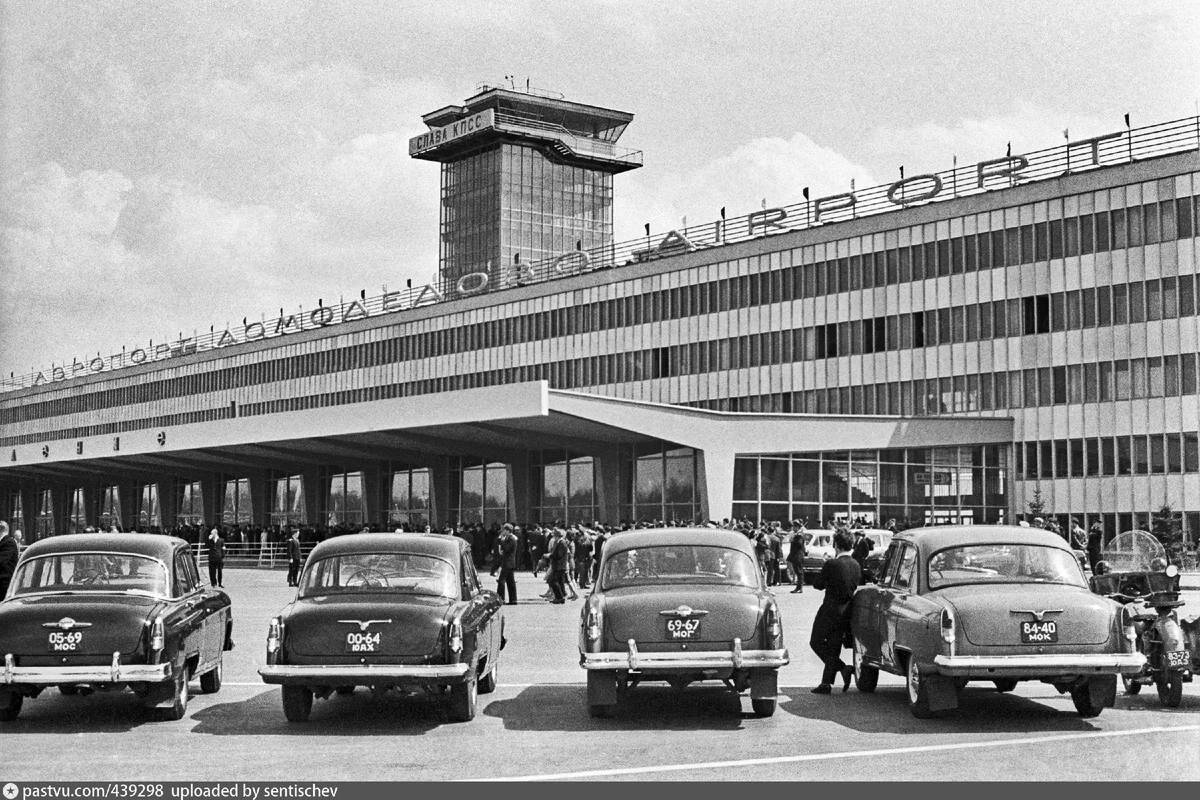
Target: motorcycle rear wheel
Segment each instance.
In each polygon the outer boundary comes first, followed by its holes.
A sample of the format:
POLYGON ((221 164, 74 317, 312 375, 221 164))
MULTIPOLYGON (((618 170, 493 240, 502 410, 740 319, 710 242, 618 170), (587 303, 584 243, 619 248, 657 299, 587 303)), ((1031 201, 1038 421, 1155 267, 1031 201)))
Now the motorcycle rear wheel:
POLYGON ((1173 671, 1160 676, 1156 683, 1159 700, 1161 705, 1168 708, 1177 708, 1181 704, 1182 696, 1182 677, 1179 672, 1173 671))

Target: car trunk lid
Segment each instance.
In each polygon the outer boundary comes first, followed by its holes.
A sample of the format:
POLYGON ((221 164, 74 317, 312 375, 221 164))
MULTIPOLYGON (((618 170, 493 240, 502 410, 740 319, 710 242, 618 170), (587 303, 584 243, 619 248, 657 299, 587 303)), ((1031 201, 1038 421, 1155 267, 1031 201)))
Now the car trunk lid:
POLYGON ((383 600, 377 595, 360 597, 341 595, 303 599, 296 602, 287 618, 286 642, 289 650, 301 656, 345 657, 355 659, 362 657, 423 657, 441 655, 446 618, 453 601, 447 598, 415 595, 383 600))
POLYGON ((134 655, 142 646, 148 621, 156 614, 161 601, 147 596, 112 593, 72 592, 10 598, 0 606, 0 654, 10 653, 20 656, 60 658, 60 663, 70 663, 91 657, 111 658, 112 653, 119 652, 123 657, 134 655))
POLYGON ((755 638, 759 607, 758 593, 751 589, 739 587, 695 585, 680 586, 675 585, 660 587, 629 587, 605 592, 604 623, 607 636, 621 644, 633 638, 637 643, 686 644, 694 648, 696 642, 718 644, 727 648, 735 637, 749 643, 755 638), (698 619, 700 623, 699 637, 692 640, 671 639, 666 630, 670 619, 698 619), (687 609, 705 613, 686 613, 687 609))
POLYGON ((969 643, 982 646, 1020 646, 1053 648, 1061 646, 1103 644, 1112 636, 1111 602, 1080 587, 1038 584, 1012 584, 1014 585, 962 586, 939 590, 937 594, 953 606, 957 623, 969 643), (1022 623, 1053 622, 1052 641, 1045 626, 1030 631, 1033 641, 1022 641, 1022 623))

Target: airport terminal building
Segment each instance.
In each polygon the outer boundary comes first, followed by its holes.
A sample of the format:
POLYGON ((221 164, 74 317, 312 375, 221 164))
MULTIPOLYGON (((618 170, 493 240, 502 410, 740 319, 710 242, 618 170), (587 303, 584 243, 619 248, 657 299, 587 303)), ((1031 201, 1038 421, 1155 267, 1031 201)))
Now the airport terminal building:
POLYGON ((909 177, 887 186, 805 199, 798 203, 615 244, 612 217, 613 176, 641 165, 641 154, 615 144, 633 115, 539 95, 487 87, 474 97, 424 116, 430 131, 409 143, 412 156, 441 163, 440 282, 312 308, 232 329, 56 366, 11 382, 0 396, 0 514, 31 539, 97 524, 166 529, 180 524, 301 525, 319 529, 510 521, 752 518, 816 522, 844 516, 922 524, 1012 521, 1039 491, 1048 513, 1115 531, 1148 526, 1150 513, 1167 504, 1181 513, 1192 542, 1200 537, 1198 250, 1200 227, 1200 120, 1192 118, 909 177))

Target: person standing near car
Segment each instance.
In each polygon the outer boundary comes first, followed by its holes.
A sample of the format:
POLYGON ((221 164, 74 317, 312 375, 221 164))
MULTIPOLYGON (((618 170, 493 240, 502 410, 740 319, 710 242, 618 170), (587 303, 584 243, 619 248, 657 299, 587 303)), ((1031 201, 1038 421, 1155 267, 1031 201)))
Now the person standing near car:
POLYGON ((299 540, 300 532, 298 528, 292 531, 290 538, 287 540, 287 546, 289 565, 289 569, 287 578, 289 586, 293 587, 298 586, 298 580, 301 564, 301 549, 299 540))
POLYGON ((225 554, 225 540, 221 535, 219 529, 214 527, 209 534, 208 543, 208 564, 210 584, 217 587, 223 587, 223 565, 225 554))
POLYGON ((565 602, 567 589, 566 585, 570 564, 570 552, 564 532, 560 529, 555 528, 547 545, 549 566, 548 582, 553 596, 550 603, 561 604, 565 602))
POLYGON ((4 598, 14 573, 19 554, 19 547, 16 539, 9 531, 9 527, 6 522, 0 521, 0 601, 4 598))
POLYGON ((518 540, 512 529, 512 525, 505 523, 496 542, 496 565, 490 573, 494 576, 499 569, 497 593, 501 601, 511 605, 517 605, 517 596, 515 576, 518 540))
POLYGON ((1086 542, 1086 550, 1090 568, 1094 574, 1096 571, 1096 565, 1101 559, 1103 544, 1103 530, 1100 522, 1094 522, 1091 526, 1086 542))
POLYGON ((825 596, 814 619, 809 645, 824 664, 821 683, 810 691, 819 694, 831 694, 833 680, 840 674, 843 681, 843 692, 848 689, 853 670, 843 662, 840 656, 845 636, 849 629, 849 615, 853 594, 862 581, 862 570, 851 554, 854 543, 853 535, 840 529, 833 537, 835 557, 825 561, 819 574, 814 578, 813 585, 817 590, 824 590, 825 596))
POLYGON ((787 560, 792 569, 795 580, 795 588, 791 591, 795 593, 802 593, 804 584, 803 560, 806 554, 806 534, 803 524, 795 519, 792 524, 792 529, 789 540, 789 548, 787 560))

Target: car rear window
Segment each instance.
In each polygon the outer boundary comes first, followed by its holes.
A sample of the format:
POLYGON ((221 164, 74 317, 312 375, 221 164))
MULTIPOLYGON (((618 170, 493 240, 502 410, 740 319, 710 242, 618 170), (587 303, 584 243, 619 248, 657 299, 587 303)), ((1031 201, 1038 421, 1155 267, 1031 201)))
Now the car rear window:
POLYGON ((451 564, 433 556, 402 553, 352 553, 318 559, 307 566, 301 585, 301 596, 361 593, 384 593, 415 594, 454 598, 460 595, 461 589, 451 564))
POLYGON ((605 562, 601 578, 601 588, 605 590, 630 586, 670 583, 732 585, 754 588, 759 587, 759 575, 756 564, 748 555, 738 550, 714 546, 676 545, 662 545, 624 550, 611 556, 605 562))
POLYGON ((928 560, 929 588, 936 589, 959 584, 990 583, 1056 583, 1086 587, 1086 581, 1073 553, 1052 547, 1023 544, 974 544, 947 548, 934 553, 928 560))
POLYGON ((17 570, 12 582, 12 596, 48 592, 120 592, 168 596, 169 583, 167 573, 162 563, 152 558, 130 554, 97 552, 74 552, 31 558, 22 563, 17 570))

